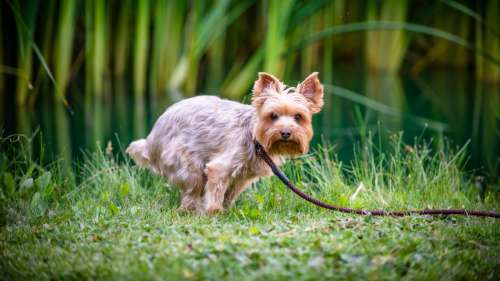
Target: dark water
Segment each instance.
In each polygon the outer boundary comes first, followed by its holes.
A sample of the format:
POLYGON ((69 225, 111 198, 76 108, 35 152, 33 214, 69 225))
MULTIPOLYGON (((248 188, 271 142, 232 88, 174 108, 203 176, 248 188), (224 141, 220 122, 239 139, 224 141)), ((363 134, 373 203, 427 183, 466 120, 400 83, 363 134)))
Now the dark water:
MULTIPOLYGON (((378 133, 377 141, 387 142, 391 134, 404 132, 404 140, 412 145, 415 138, 441 140, 447 137, 455 147, 467 144, 468 161, 466 166, 475 173, 483 174, 496 181, 499 165, 499 152, 500 88, 474 81, 474 75, 463 71, 433 71, 417 76, 388 74, 367 72, 351 66, 338 67, 331 83, 344 89, 326 86, 325 105, 322 112, 314 118, 315 137, 312 145, 325 141, 335 144, 340 161, 349 161, 352 157, 353 145, 369 132, 378 133)), ((143 99, 134 98, 131 82, 127 81, 109 81, 107 91, 102 99, 85 100, 83 86, 72 85, 68 92, 69 110, 51 98, 53 93, 49 91, 39 93, 40 97, 34 109, 17 108, 9 105, 12 101, 5 99, 3 116, 4 134, 17 133, 32 135, 34 131, 39 131, 37 139, 43 138, 45 159, 60 158, 73 161, 81 158, 83 151, 106 147, 111 140, 115 152, 124 147, 133 139, 146 136, 156 119, 174 99, 168 98, 154 98, 147 96, 143 99)), ((35 153, 41 152, 37 142, 33 147, 35 153)), ((299 81, 286 81, 290 85, 294 85, 299 81)), ((199 91, 204 94, 216 93, 199 91)), ((178 92, 170 96, 179 96, 178 92)), ((248 95, 243 100, 250 100, 248 95)))

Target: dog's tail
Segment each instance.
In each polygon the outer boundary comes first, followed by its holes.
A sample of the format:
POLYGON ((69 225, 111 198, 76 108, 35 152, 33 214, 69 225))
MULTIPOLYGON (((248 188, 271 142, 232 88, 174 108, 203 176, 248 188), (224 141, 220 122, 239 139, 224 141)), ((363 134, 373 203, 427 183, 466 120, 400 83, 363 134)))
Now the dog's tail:
POLYGON ((147 168, 151 168, 149 154, 147 147, 147 144, 146 139, 141 139, 134 141, 130 144, 126 150, 126 153, 140 166, 147 168))

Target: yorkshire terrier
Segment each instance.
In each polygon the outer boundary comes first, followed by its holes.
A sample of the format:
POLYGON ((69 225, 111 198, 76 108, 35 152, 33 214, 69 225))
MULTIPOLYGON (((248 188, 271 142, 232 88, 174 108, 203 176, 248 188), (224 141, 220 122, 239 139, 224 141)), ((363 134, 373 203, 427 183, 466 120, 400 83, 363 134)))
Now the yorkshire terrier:
POLYGON ((180 188, 182 192, 180 210, 189 212, 196 211, 200 213, 216 213, 232 205, 241 193, 260 177, 271 175, 271 169, 255 153, 255 142, 259 142, 277 164, 281 164, 286 157, 306 153, 313 135, 312 122, 312 115, 319 112, 323 105, 323 88, 315 71, 296 87, 288 87, 272 75, 260 72, 253 86, 252 104, 248 105, 211 96, 198 96, 183 100, 169 107, 159 118, 147 138, 132 142, 126 151, 138 165, 149 169, 167 178, 170 183, 180 188))

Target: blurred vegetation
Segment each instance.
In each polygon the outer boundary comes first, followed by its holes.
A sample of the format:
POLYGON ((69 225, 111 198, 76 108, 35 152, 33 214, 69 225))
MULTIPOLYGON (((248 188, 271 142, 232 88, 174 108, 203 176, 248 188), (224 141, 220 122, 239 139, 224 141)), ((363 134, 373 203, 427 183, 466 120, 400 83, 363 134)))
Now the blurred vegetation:
POLYGON ((500 1, 445 0, 437 1, 405 0, 334 1, 246 0, 193 1, 73 0, 9 0, 0 2, 0 125, 9 131, 31 135, 38 125, 46 135, 55 137, 51 144, 57 153, 70 160, 69 147, 80 147, 68 131, 84 127, 86 147, 95 145, 96 140, 104 143, 115 132, 126 141, 145 134, 152 120, 171 102, 197 94, 216 94, 236 100, 245 100, 258 71, 270 72, 293 85, 313 71, 319 71, 329 99, 321 116, 320 136, 341 127, 347 131, 345 118, 355 119, 356 105, 373 112, 362 122, 381 122, 394 130, 408 130, 408 123, 419 128, 429 128, 439 134, 450 133, 463 145, 470 138, 474 167, 485 167, 495 176, 499 170, 500 121, 500 1), (415 100, 403 83, 401 76, 413 76, 428 104, 417 104, 431 113, 421 116, 422 109, 415 110, 415 100), (38 118, 32 112, 51 110, 51 116, 38 118), (131 133, 110 130, 116 124, 128 128, 131 133), (449 73, 461 72, 454 83, 449 73), (348 84, 346 78, 360 81, 348 84), (346 72, 350 68, 362 71, 346 72))
POLYGON ((34 82, 40 79, 46 84, 48 69, 54 72, 55 82, 52 86, 64 96, 69 84, 78 83, 78 77, 85 77, 85 96, 99 96, 109 92, 109 77, 131 79, 136 96, 143 96, 148 92, 154 95, 167 95, 175 89, 187 96, 203 91, 219 89, 226 96, 239 99, 248 91, 257 71, 268 71, 283 79, 296 80, 313 70, 324 70, 323 80, 330 81, 335 61, 361 55, 364 47, 364 59, 369 69, 397 72, 406 66, 418 73, 427 67, 444 64, 448 67, 474 67, 478 79, 494 83, 500 83, 499 1, 453 1, 449 0, 429 2, 405 0, 401 1, 373 1, 351 2, 342 0, 332 1, 228 1, 168 1, 164 0, 140 1, 54 1, 25 1, 13 0, 1 3, 3 45, 1 51, 3 73, 16 75, 16 98, 19 105, 32 104, 37 97, 38 88, 33 88, 34 82), (332 33, 304 43, 304 38, 313 38, 332 27, 346 30, 332 33), (43 50, 41 57, 36 55, 35 44, 43 50), (365 25, 349 29, 354 22, 365 25))
POLYGON ((472 0, 377 0, 357 1, 335 0, 209 0, 205 1, 185 0, 8 0, 0 2, 0 237, 0 276, 10 279, 148 279, 168 277, 190 279, 322 279, 491 279, 498 275, 499 245, 499 222, 466 218, 357 218, 324 211, 294 197, 273 177, 262 180, 242 196, 235 208, 208 221, 203 217, 177 213, 179 190, 165 184, 163 179, 129 163, 122 146, 147 132, 148 128, 169 103, 196 94, 214 94, 245 102, 258 71, 268 71, 294 86, 312 71, 320 71, 326 94, 324 110, 314 118, 315 137, 313 152, 286 163, 283 170, 308 193, 343 206, 392 209, 452 207, 499 210, 500 125, 500 1, 472 0), (321 139, 335 141, 335 145, 321 146, 321 139))

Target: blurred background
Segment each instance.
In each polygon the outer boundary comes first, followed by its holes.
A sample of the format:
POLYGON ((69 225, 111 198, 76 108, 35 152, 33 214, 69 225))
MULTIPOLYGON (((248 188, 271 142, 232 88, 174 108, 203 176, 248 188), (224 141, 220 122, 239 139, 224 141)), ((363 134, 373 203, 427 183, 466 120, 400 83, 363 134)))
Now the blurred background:
POLYGON ((284 0, 257 1, 247 0, 192 1, 68 0, 9 0, 0 2, 0 129, 3 136, 18 132, 35 138, 32 149, 43 161, 77 161, 84 150, 125 146, 133 139, 145 136, 158 116, 173 102, 196 94, 208 94, 248 102, 252 84, 259 71, 270 72, 293 87, 313 71, 318 71, 325 88, 325 108, 314 118, 315 134, 314 144, 325 142, 333 143, 341 161, 349 161, 353 156, 353 144, 372 134, 382 152, 393 134, 402 133, 410 152, 415 140, 433 141, 436 146, 450 145, 459 148, 466 145, 469 171, 497 182, 500 160, 500 1, 435 1, 413 0, 359 1, 333 0, 298 1, 284 0))

